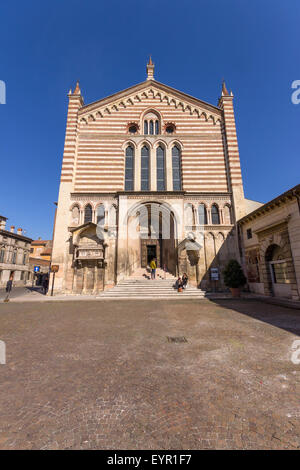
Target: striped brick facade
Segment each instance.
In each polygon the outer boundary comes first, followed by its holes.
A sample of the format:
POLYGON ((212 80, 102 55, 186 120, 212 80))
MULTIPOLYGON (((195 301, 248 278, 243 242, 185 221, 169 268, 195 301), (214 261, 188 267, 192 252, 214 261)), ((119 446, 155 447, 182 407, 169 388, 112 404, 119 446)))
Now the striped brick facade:
MULTIPOLYGON (((178 248, 187 235, 188 228, 199 226, 198 204, 205 204, 207 212, 207 223, 204 229, 204 243, 213 248, 201 258, 195 281, 209 285, 209 267, 214 263, 219 263, 220 256, 226 259, 226 255, 218 255, 223 240, 230 236, 228 255, 239 257, 235 232, 235 219, 245 215, 243 189, 233 107, 233 98, 224 87, 217 107, 178 91, 154 80, 154 65, 148 63, 148 80, 125 90, 88 105, 84 105, 79 85, 68 95, 69 101, 66 132, 52 261, 60 266, 56 290, 70 292, 74 287, 74 254, 70 248, 70 238, 74 237, 74 219, 79 228, 84 225, 86 204, 91 206, 92 216, 91 223, 97 224, 97 207, 102 203, 105 213, 105 223, 108 223, 110 208, 115 207, 118 215, 120 210, 120 196, 130 196, 125 190, 125 152, 128 145, 134 148, 134 187, 130 194, 132 201, 165 201, 172 211, 172 204, 182 207, 181 221, 177 228, 176 251, 174 265, 179 273, 178 248), (141 149, 146 144, 150 153, 150 185, 147 197, 141 189, 141 149), (165 191, 157 191, 156 154, 158 146, 163 146, 165 153, 165 191), (175 145, 181 150, 181 191, 173 191, 172 150, 175 145), (144 134, 144 119, 147 113, 155 113, 159 122, 159 134, 144 134), (219 209, 219 224, 213 224, 211 212, 214 205, 219 209), (189 203, 192 207, 193 221, 186 222, 185 208, 189 203), (133 134, 128 131, 133 122, 137 127, 137 132, 133 134), (167 133, 166 128, 171 122, 173 133, 167 133)), ((103 286, 113 284, 130 273, 120 258, 127 258, 128 244, 108 241, 106 253, 109 262, 103 286)), ((137 267, 140 258, 136 255, 133 265, 137 267)), ((117 233, 120 228, 119 219, 116 224, 117 233)), ((133 264, 126 260, 125 265, 133 264)), ((139 250, 136 243, 134 250, 139 250)), ((82 283, 87 286, 88 281, 82 283)))
POLYGON ((128 135, 127 126, 129 122, 137 122, 142 130, 142 116, 147 110, 154 109, 161 115, 161 128, 168 122, 176 122, 176 133, 170 137, 164 133, 159 136, 161 141, 167 144, 172 141, 180 142, 182 149, 182 178, 183 190, 199 192, 214 191, 226 192, 229 188, 227 182, 222 134, 222 111, 216 108, 207 106, 197 106, 171 93, 162 92, 163 86, 157 88, 157 84, 151 81, 140 90, 136 90, 127 97, 112 101, 109 105, 99 103, 81 108, 78 113, 79 126, 77 143, 76 166, 73 182, 73 191, 100 192, 122 191, 124 187, 124 143, 134 140, 137 144, 150 139, 154 140, 149 135, 144 137, 142 132, 137 136, 128 135))

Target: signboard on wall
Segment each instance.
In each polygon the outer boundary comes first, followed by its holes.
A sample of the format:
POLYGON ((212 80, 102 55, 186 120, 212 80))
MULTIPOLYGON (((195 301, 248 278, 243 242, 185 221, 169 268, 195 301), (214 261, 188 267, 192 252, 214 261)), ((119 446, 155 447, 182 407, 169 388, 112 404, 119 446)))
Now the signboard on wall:
POLYGON ((40 266, 34 266, 34 272, 36 273, 40 272, 40 266))
POLYGON ((219 268, 211 268, 211 280, 215 281, 219 280, 219 268))

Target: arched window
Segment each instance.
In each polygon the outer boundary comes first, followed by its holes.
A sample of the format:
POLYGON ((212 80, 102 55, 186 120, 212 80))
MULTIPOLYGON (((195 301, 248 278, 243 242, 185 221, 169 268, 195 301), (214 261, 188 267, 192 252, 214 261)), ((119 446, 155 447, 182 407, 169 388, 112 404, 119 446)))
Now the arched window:
POLYGON ((92 208, 90 204, 89 204, 85 207, 84 216, 84 223, 91 222, 92 222, 92 208))
POLYGON ((202 204, 200 204, 198 208, 199 224, 202 225, 206 225, 207 223, 207 211, 205 206, 202 202, 202 204))
POLYGON ((115 206, 113 204, 110 208, 109 213, 109 226, 115 227, 117 224, 117 210, 115 206))
POLYGON ((190 226, 194 225, 194 216, 193 205, 190 203, 186 203, 184 207, 184 218, 185 224, 186 226, 190 226))
POLYGON ((132 191, 134 188, 134 149, 131 145, 126 148, 125 163, 125 191, 132 191))
POLYGON ((159 133, 159 122, 157 119, 155 122, 155 134, 158 135, 159 133))
POLYGON ((227 205, 225 205, 223 211, 224 216, 224 220, 225 224, 232 224, 231 215, 231 208, 227 205))
POLYGON ((220 224, 220 220, 219 211, 218 207, 214 204, 211 209, 211 214, 212 224, 220 224))
POLYGON ((148 111, 144 117, 144 134, 157 135, 160 133, 160 118, 157 112, 155 111, 148 111))
POLYGON ((164 149, 160 146, 159 146, 156 151, 157 174, 157 190, 159 191, 163 191, 166 189, 165 186, 165 153, 164 149))
POLYGON ((12 258, 11 262, 12 264, 16 264, 16 262, 17 252, 15 251, 14 250, 12 254, 12 258))
POLYGON ((175 145, 172 149, 172 166, 173 186, 173 190, 176 191, 176 190, 180 191, 182 186, 181 185, 181 153, 178 147, 176 146, 175 145))
POLYGON ((149 131, 150 135, 152 135, 154 134, 154 125, 152 119, 150 122, 150 133, 149 131))
POLYGON ((80 211, 78 206, 76 205, 72 208, 71 219, 71 224, 74 226, 78 225, 80 220, 80 211))
POLYGON ((150 156, 149 148, 147 146, 143 146, 141 150, 141 191, 145 191, 149 190, 149 178, 150 160, 149 156, 150 156))
POLYGON ((102 204, 97 207, 96 217, 96 221, 97 225, 102 226, 104 226, 105 222, 105 210, 103 204, 102 204))

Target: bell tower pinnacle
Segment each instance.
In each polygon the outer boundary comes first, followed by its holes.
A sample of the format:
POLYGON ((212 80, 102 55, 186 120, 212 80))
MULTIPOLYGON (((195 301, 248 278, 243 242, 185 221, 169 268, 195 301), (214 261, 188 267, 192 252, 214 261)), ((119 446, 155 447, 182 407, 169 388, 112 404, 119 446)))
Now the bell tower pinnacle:
POLYGON ((150 55, 149 61, 147 65, 147 80, 154 80, 154 63, 153 63, 150 55))

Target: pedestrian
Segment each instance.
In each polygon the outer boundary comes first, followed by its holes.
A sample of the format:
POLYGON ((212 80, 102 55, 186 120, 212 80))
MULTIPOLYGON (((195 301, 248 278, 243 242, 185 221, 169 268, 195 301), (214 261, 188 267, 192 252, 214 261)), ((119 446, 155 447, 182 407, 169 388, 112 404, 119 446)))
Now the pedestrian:
POLYGON ((47 275, 46 275, 43 280, 42 284, 44 292, 44 295, 46 295, 48 290, 49 283, 49 279, 47 275))
POLYGON ((8 302, 9 300, 9 296, 12 289, 12 284, 13 282, 11 277, 7 282, 6 287, 6 292, 7 294, 4 300, 4 302, 8 302))
POLYGON ((182 285, 183 289, 186 289, 188 281, 188 277, 186 273, 184 273, 182 277, 182 285))
POLYGON ((156 275, 156 268, 157 268, 155 259, 154 257, 150 263, 151 273, 151 279, 154 280, 156 275))
POLYGON ((175 289, 179 290, 178 291, 178 292, 182 292, 183 282, 182 284, 182 279, 183 278, 179 277, 178 278, 176 281, 175 285, 175 289))

